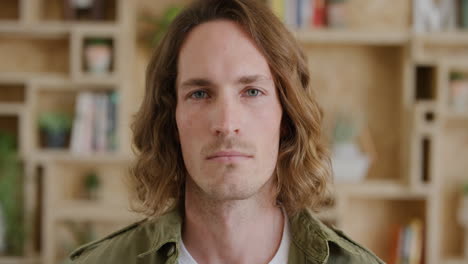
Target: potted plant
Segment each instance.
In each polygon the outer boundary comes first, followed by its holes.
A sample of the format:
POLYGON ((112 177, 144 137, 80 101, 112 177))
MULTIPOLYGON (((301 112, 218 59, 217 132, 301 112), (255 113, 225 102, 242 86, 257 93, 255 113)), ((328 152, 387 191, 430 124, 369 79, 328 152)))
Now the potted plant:
POLYGON ((151 15, 147 14, 143 14, 141 19, 143 28, 143 37, 150 47, 157 45, 162 39, 166 33, 169 26, 174 19, 180 12, 182 9, 182 7, 173 5, 166 8, 162 15, 159 17, 155 17, 151 15))
POLYGON ((350 182, 361 182, 366 175, 371 163, 374 158, 374 150, 370 135, 365 126, 359 125, 359 122, 349 114, 339 113, 336 118, 332 138, 332 165, 334 177, 337 181, 350 182))
POLYGON ((85 42, 84 50, 86 70, 90 73, 95 74, 101 74, 110 72, 111 68, 112 58, 112 40, 108 38, 87 38, 85 42))
POLYGON ((101 185, 100 180, 96 172, 92 171, 85 175, 84 183, 85 191, 87 199, 92 200, 97 200, 98 198, 98 194, 100 186, 101 185))
POLYGON ((0 240, 2 247, 0 252, 1 254, 18 256, 22 254, 25 235, 23 216, 21 178, 22 177, 19 160, 16 148, 15 138, 11 135, 0 131, 0 209, 2 218, 0 220, 0 229, 2 230, 0 240))
POLYGON ((455 112, 465 113, 468 112, 468 77, 462 73, 458 72, 452 72, 450 75, 451 98, 452 107, 455 112))
POLYGON ((45 143, 46 147, 51 148, 62 148, 66 147, 67 137, 70 132, 72 124, 72 119, 70 115, 66 113, 60 112, 55 112, 51 111, 42 113, 39 117, 39 126, 41 131, 45 136, 45 143))

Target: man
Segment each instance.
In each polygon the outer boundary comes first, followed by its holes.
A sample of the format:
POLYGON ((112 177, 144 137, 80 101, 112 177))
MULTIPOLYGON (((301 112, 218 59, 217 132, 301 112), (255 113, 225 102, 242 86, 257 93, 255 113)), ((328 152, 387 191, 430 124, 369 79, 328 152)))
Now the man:
POLYGON ((326 197, 331 175, 329 156, 322 142, 321 133, 322 114, 311 89, 305 57, 291 35, 281 23, 266 7, 254 0, 202 0, 192 4, 175 19, 166 36, 155 52, 148 67, 146 95, 133 125, 134 143, 138 153, 137 161, 132 170, 135 189, 147 219, 123 229, 101 240, 84 246, 72 253, 71 260, 77 263, 177 263, 187 264, 238 263, 383 263, 377 257, 339 232, 329 228, 313 217, 309 210, 318 208, 326 197))

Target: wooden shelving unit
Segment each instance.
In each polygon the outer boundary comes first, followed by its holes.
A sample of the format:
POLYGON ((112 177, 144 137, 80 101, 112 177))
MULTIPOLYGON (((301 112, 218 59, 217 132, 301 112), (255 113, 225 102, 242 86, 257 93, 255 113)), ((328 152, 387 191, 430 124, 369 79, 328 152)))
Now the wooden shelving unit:
POLYGON ((412 1, 373 2, 362 0, 350 0, 348 8, 354 12, 349 13, 349 23, 345 29, 291 29, 307 54, 311 73, 311 82, 315 86, 319 100, 324 107, 326 121, 334 111, 344 105, 353 111, 363 112, 376 145, 377 157, 364 181, 357 183, 336 182, 334 206, 318 216, 341 229, 372 250, 385 261, 390 261, 395 226, 404 225, 416 217, 423 222, 425 233, 425 264, 452 263, 465 263, 463 248, 463 229, 455 222, 461 183, 468 181, 466 158, 468 137, 468 113, 455 112, 449 105, 449 76, 452 71, 468 72, 468 32, 461 31, 420 34, 413 33, 411 21, 412 1))
POLYGON ((24 214, 28 231, 22 256, 0 256, 0 263, 60 263, 70 249, 83 241, 74 241, 70 235, 69 222, 86 223, 93 227, 98 226, 96 233, 101 235, 140 218, 129 211, 124 181, 131 159, 129 122, 131 114, 128 110, 127 94, 131 93, 133 49, 134 49, 135 15, 133 1, 115 0, 106 1, 103 20, 69 20, 64 17, 65 1, 45 0, 6 0, 0 9, 0 80, 0 130, 9 131, 17 135, 20 155, 23 164, 24 214), (71 152, 69 147, 65 149, 46 149, 41 142, 38 124, 39 113, 50 110, 60 110, 75 115, 78 95, 84 91, 103 93, 114 91, 118 94, 116 127, 117 147, 115 151, 78 154, 71 152), (84 42, 90 38, 105 38, 110 40, 112 53, 111 69, 109 74, 89 74, 84 63, 84 42), (90 171, 98 172, 102 194, 94 201, 80 195, 84 175, 90 171))

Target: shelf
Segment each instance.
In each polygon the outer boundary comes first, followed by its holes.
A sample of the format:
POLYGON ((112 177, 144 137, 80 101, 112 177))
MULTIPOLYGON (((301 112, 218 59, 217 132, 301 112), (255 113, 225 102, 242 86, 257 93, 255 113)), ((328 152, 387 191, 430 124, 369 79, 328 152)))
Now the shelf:
POLYGON ((23 104, 17 103, 0 103, 0 114, 3 115, 20 115, 23 111, 24 107, 23 104))
POLYGON ((0 263, 3 264, 38 264, 41 262, 40 259, 33 258, 19 257, 0 257, 0 263))
POLYGON ((301 43, 308 44, 333 44, 366 45, 377 46, 381 45, 384 46, 401 46, 406 44, 409 40, 409 33, 405 32, 381 32, 383 31, 375 32, 358 31, 348 30, 298 30, 293 32, 293 33, 301 43))
POLYGON ((0 21, 0 34, 13 36, 11 35, 20 36, 24 35, 30 37, 53 38, 61 37, 69 35, 72 31, 77 30, 84 30, 93 32, 98 33, 115 34, 118 30, 118 26, 114 23, 104 22, 100 23, 84 22, 76 23, 78 22, 46 22, 38 24, 30 25, 22 24, 14 21, 10 21, 4 22, 0 21))
POLYGON ((449 110, 444 113, 444 118, 445 118, 451 121, 468 121, 468 112, 464 113, 463 113, 452 111, 449 110))
POLYGON ((413 39, 417 41, 420 41, 428 44, 447 45, 468 45, 468 32, 456 31, 452 32, 439 32, 433 33, 415 34, 413 35, 413 39))
POLYGON ((44 73, 22 72, 0 72, 0 83, 24 83, 31 82, 37 85, 39 89, 70 90, 78 90, 82 88, 88 88, 92 87, 92 89, 113 90, 119 84, 118 80, 114 75, 111 79, 106 76, 92 76, 77 80, 70 80, 66 74, 56 73, 44 73))
POLYGON ((41 150, 36 153, 30 156, 30 158, 39 160, 45 162, 63 162, 86 163, 90 164, 113 163, 127 163, 132 161, 133 157, 130 155, 126 155, 114 153, 93 153, 88 155, 80 154, 75 154, 65 150, 41 150))
POLYGON ((0 72, 7 73, 16 73, 53 74, 67 75, 69 72, 69 66, 70 38, 65 35, 59 36, 56 38, 45 38, 41 35, 31 35, 19 36, 9 34, 5 37, 0 37, 0 56, 4 62, 0 64, 0 72), (21 54, 20 59, 15 55, 21 54))
POLYGON ((401 183, 394 181, 367 181, 369 182, 355 183, 336 183, 336 193, 341 194, 345 193, 350 196, 357 197, 375 198, 390 199, 406 199, 404 200, 413 199, 417 200, 424 199, 428 196, 429 192, 429 188, 424 188, 416 190, 411 189, 407 186, 401 183))
POLYGON ((0 72, 0 82, 19 83, 24 83, 29 81, 42 82, 63 83, 67 80, 67 76, 65 74, 51 73, 43 73, 23 72, 0 72))
POLYGON ((468 259, 456 258, 452 259, 448 259, 443 261, 442 264, 464 264, 468 263, 468 259))
POLYGON ((113 205, 103 204, 99 204, 98 202, 82 201, 68 201, 62 203, 56 208, 54 209, 52 214, 57 220, 86 221, 102 221, 111 222, 120 221, 118 222, 136 221, 141 219, 144 217, 134 213, 130 212, 126 208, 113 205))
POLYGON ((462 62, 468 58, 468 32, 442 32, 440 33, 434 33, 416 34, 412 37, 413 43, 413 50, 414 52, 413 57, 417 60, 430 62, 434 64, 440 61, 462 62))

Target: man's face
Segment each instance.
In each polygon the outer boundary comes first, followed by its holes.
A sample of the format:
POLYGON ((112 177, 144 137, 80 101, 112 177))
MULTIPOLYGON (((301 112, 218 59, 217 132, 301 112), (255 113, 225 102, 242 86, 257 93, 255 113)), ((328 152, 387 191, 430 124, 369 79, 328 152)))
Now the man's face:
POLYGON ((269 183, 276 165, 278 153, 282 110, 268 64, 266 60, 246 33, 234 22, 218 20, 199 25, 190 32, 180 52, 178 63, 176 119, 184 162, 189 174, 187 188, 194 187, 214 200, 239 200, 251 197, 269 183))

